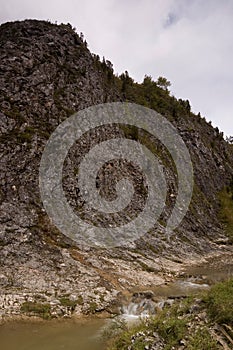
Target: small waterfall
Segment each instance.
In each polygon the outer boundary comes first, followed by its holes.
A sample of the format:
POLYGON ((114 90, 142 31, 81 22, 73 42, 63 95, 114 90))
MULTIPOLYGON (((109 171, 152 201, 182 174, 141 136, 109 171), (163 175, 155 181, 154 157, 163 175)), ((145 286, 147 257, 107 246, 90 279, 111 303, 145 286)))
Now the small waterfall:
POLYGON ((165 299, 158 302, 157 303, 150 299, 143 299, 139 301, 132 301, 128 304, 121 307, 121 312, 122 316, 126 319, 136 319, 140 317, 146 317, 155 314, 157 309, 162 309, 165 303, 165 299))
POLYGON ((160 309, 164 309, 163 308, 165 304, 165 300, 161 300, 161 301, 157 303, 157 307, 160 309))
POLYGON ((169 285, 163 286, 160 290, 161 294, 158 294, 158 289, 156 298, 152 291, 138 292, 134 293, 130 301, 122 306, 120 311, 123 318, 127 320, 141 318, 155 314, 158 310, 162 310, 166 305, 172 305, 175 299, 178 298, 189 295, 193 292, 203 289, 209 288, 208 284, 197 283, 198 281, 191 279, 187 280, 178 280, 174 282, 169 285), (164 289, 166 292, 163 296, 164 289))

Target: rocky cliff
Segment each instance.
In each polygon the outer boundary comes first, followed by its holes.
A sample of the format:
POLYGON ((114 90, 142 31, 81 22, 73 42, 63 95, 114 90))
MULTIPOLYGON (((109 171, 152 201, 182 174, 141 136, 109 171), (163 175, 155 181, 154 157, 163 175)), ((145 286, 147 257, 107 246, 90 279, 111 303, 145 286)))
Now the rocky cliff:
MULTIPOLYGON (((126 73, 119 77, 114 75, 111 63, 91 54, 85 41, 68 25, 57 25, 42 21, 27 20, 22 22, 6 23, 0 26, 1 57, 0 62, 0 132, 1 144, 0 199, 0 278, 2 315, 9 313, 19 314, 21 310, 30 312, 30 306, 37 304, 48 305, 49 315, 91 313, 104 310, 112 312, 118 294, 140 285, 146 287, 168 280, 170 271, 179 271, 183 263, 223 251, 229 251, 231 247, 217 216, 219 207, 217 197, 218 192, 231 181, 233 174, 233 157, 232 150, 216 127, 216 130, 200 116, 192 114, 188 101, 178 100, 147 77, 142 84, 135 83, 126 73), (164 227, 171 208, 174 204, 172 196, 168 201, 158 225, 128 248, 100 249, 84 247, 62 235, 50 221, 42 205, 39 193, 39 164, 47 140, 59 124, 75 112, 90 106, 102 103, 128 100, 160 111, 176 127, 189 149, 194 169, 194 191, 192 201, 186 216, 171 238, 164 236, 164 227)), ((128 126, 112 125, 89 133, 71 148, 64 165, 64 188, 70 203, 78 213, 81 209, 76 189, 77 160, 95 144, 114 135, 139 140, 161 157, 169 185, 176 194, 177 182, 172 163, 162 145, 155 139, 141 130, 137 131, 128 126)), ((126 168, 125 172, 137 177, 139 183, 137 202, 143 201, 144 191, 140 184, 143 180, 138 172, 125 164, 111 164, 116 175, 126 168)), ((108 183, 107 190, 102 189, 107 198, 115 195, 108 183)), ((93 220, 92 214, 86 213, 85 220, 93 220)))

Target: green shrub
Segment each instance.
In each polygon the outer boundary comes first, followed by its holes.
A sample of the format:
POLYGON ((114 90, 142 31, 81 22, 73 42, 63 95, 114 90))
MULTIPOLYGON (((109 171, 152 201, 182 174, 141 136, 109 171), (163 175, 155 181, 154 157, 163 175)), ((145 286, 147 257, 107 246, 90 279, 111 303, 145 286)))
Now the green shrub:
POLYGON ((154 325, 156 330, 161 337, 165 340, 166 344, 165 348, 163 349, 169 349, 173 346, 178 345, 180 340, 185 336, 186 330, 186 326, 187 320, 179 318, 176 316, 169 316, 162 313, 162 317, 156 318, 155 319, 154 325))
POLYGON ((59 300, 61 305, 63 306, 70 307, 72 309, 74 309, 78 302, 75 299, 74 301, 69 299, 70 298, 65 297, 61 297, 59 300))
POLYGON ((45 319, 47 319, 51 318, 51 312, 50 314, 51 308, 50 304, 35 302, 24 302, 21 306, 21 311, 25 313, 29 313, 41 317, 45 319))
POLYGON ((205 302, 207 303, 207 311, 211 319, 219 323, 224 323, 233 324, 233 279, 223 282, 217 284, 213 286, 205 298, 205 302))
POLYGON ((217 342, 212 337, 208 328, 215 322, 220 324, 225 323, 231 325, 233 324, 233 277, 232 279, 215 285, 207 292, 199 294, 200 300, 198 312, 206 311, 208 316, 206 319, 206 325, 200 327, 199 321, 196 320, 196 315, 195 311, 191 311, 196 302, 196 298, 193 296, 188 297, 180 301, 175 302, 172 306, 168 306, 154 316, 147 320, 143 321, 139 324, 130 328, 127 327, 116 329, 108 333, 110 338, 108 350, 144 350, 146 345, 149 345, 147 336, 156 332, 165 343, 164 350, 178 349, 180 345, 180 341, 185 339, 187 343, 185 349, 190 350, 215 350, 219 349, 217 342), (192 331, 187 327, 190 322, 193 326, 192 331), (132 343, 132 338, 135 341, 132 343), (143 332, 140 334, 137 332, 143 332))
POLYGON ((219 217, 220 221, 224 224, 226 231, 229 237, 231 242, 233 243, 233 185, 230 186, 221 191, 219 195, 220 204, 221 208, 220 207, 219 217))
POLYGON ((211 336, 207 328, 199 328, 196 333, 189 338, 189 342, 187 348, 187 350, 218 350, 219 348, 216 341, 211 336))
MULTIPOLYGON (((120 319, 116 319, 108 328, 104 330, 103 336, 108 342, 108 350, 128 350, 130 345, 132 344, 132 336, 139 332, 144 332, 147 328, 146 324, 142 319, 140 323, 132 326, 130 328, 125 321, 120 319)), ((145 340, 143 336, 136 338, 133 346, 133 350, 138 350, 145 349, 145 340)))
POLYGON ((89 306, 88 313, 94 314, 95 313, 98 306, 95 302, 91 302, 89 306))
POLYGON ((83 305, 83 299, 81 295, 75 300, 69 300, 71 299, 67 296, 69 295, 63 295, 63 296, 59 298, 60 304, 63 306, 71 308, 71 310, 74 310, 77 304, 78 305, 83 305))

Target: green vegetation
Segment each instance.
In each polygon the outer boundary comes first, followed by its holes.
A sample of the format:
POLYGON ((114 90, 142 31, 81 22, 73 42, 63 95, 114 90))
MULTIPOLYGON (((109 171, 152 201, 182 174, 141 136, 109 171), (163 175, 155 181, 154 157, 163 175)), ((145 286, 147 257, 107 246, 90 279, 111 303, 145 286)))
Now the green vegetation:
POLYGON ((166 307, 155 316, 141 322, 129 328, 125 323, 119 322, 115 322, 109 329, 105 331, 105 337, 109 339, 108 350, 144 350, 145 346, 149 346, 159 339, 164 343, 164 350, 178 349, 182 343, 185 344, 185 349, 190 350, 215 350, 220 349, 217 340, 211 335, 210 328, 216 323, 220 325, 225 324, 232 327, 233 321, 233 279, 228 280, 214 285, 209 291, 197 296, 191 296, 176 302, 171 306, 166 307), (204 322, 200 322, 199 315, 206 314, 204 322))
POLYGON ((219 348, 216 342, 211 336, 206 326, 203 327, 198 329, 190 338, 189 345, 188 343, 187 350, 218 350, 219 348))
POLYGON ((98 306, 95 302, 91 302, 89 306, 88 313, 93 314, 95 313, 98 306))
MULTIPOLYGON (((103 333, 103 337, 107 340, 108 340, 109 345, 108 350, 121 350, 128 349, 128 348, 131 343, 131 339, 133 335, 138 333, 139 332, 143 332, 144 329, 146 329, 146 323, 142 320, 141 324, 139 325, 134 325, 133 327, 129 328, 124 320, 115 320, 117 321, 113 321, 109 328, 105 329, 103 333)), ((146 348, 145 347, 145 341, 144 340, 144 344, 141 344, 139 339, 137 342, 136 348, 137 350, 146 348), (140 346, 143 345, 144 347, 140 346)))
POLYGON ((174 172, 176 172, 176 169, 173 164, 173 160, 172 160, 171 156, 164 146, 154 138, 152 141, 152 136, 146 130, 140 129, 135 126, 126 124, 119 124, 119 127, 124 134, 125 138, 127 138, 138 141, 145 146, 154 154, 160 157, 160 158, 163 162, 164 165, 169 167, 170 166, 174 167, 174 172))
POLYGON ((168 90, 168 87, 172 86, 171 85, 170 81, 169 81, 165 78, 160 76, 157 80, 157 82, 156 82, 158 86, 166 90, 168 90))
POLYGON ((231 242, 233 243, 233 179, 231 183, 231 184, 222 190, 219 195, 220 205, 219 220, 224 224, 226 232, 229 237, 231 242))
POLYGON ((178 318, 176 314, 172 315, 169 316, 166 311, 159 314, 157 318, 156 317, 153 324, 152 322, 152 325, 158 333, 164 340, 166 345, 164 349, 165 350, 171 349, 174 346, 178 345, 179 343, 184 337, 187 330, 187 320, 184 318, 178 318))
POLYGON ((17 141, 20 143, 24 143, 25 142, 29 143, 33 140, 32 139, 34 132, 32 132, 24 131, 26 132, 18 133, 17 137, 17 141))
POLYGON ((125 101, 133 102, 155 110, 165 116, 170 120, 186 119, 187 125, 187 129, 195 130, 194 124, 201 124, 203 121, 207 124, 204 118, 201 117, 200 113, 197 115, 191 112, 190 102, 187 100, 177 99, 173 96, 170 95, 169 87, 171 86, 170 81, 165 78, 160 76, 155 82, 151 76, 145 75, 144 79, 142 83, 137 83, 130 77, 128 72, 126 71, 119 76, 114 75, 113 66, 111 62, 104 59, 101 61, 99 55, 92 55, 94 64, 103 74, 103 79, 106 90, 106 99, 109 88, 109 84, 121 93, 121 98, 125 101))
POLYGON ((24 313, 28 314, 32 314, 36 316, 38 316, 45 319, 50 319, 51 317, 51 312, 50 314, 51 308, 50 304, 45 303, 33 302, 24 302, 21 306, 21 311, 24 313))
POLYGON ((59 300, 61 305, 64 306, 71 308, 71 310, 74 310, 77 304, 78 305, 83 305, 83 299, 81 295, 77 297, 79 298, 75 300, 71 300, 68 296, 65 295, 59 298, 59 300))
POLYGON ((77 305, 78 302, 75 299, 74 301, 69 299, 70 298, 65 297, 61 297, 59 300, 61 305, 64 306, 71 308, 71 310, 74 310, 76 305, 77 305))
POLYGON ((166 345, 163 349, 168 350, 175 346, 179 344, 180 340, 184 337, 187 330, 187 320, 184 318, 177 318, 177 304, 176 307, 168 309, 167 308, 162 311, 155 317, 148 320, 141 320, 141 323, 129 328, 125 325, 120 324, 118 330, 114 329, 116 328, 110 330, 109 334, 112 338, 108 349, 111 350, 128 350, 131 343, 133 339, 133 345, 132 350, 144 350, 146 345, 152 344, 153 338, 150 336, 155 332, 161 337, 166 345))
POLYGON ((207 310, 209 315, 212 320, 221 324, 225 323, 233 325, 233 279, 223 282, 219 283, 212 287, 210 291, 207 295, 205 299, 204 299, 207 305, 207 310))

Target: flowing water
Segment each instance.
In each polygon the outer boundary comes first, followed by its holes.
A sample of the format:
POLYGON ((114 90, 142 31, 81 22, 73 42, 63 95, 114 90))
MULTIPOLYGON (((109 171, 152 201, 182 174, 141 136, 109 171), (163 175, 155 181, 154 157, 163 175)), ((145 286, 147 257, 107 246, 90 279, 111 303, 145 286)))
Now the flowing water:
MULTIPOLYGON (((202 290, 208 290, 212 284, 233 277, 233 262, 232 255, 227 255, 226 257, 222 256, 216 257, 211 259, 206 263, 199 266, 194 266, 186 268, 184 272, 186 276, 192 276, 181 279, 178 279, 173 282, 151 288, 150 289, 153 293, 155 301, 154 303, 150 300, 143 298, 140 301, 130 300, 126 304, 122 306, 122 312, 123 316, 127 322, 133 321, 136 319, 156 313, 157 310, 163 308, 165 304, 172 304, 175 298, 186 296, 197 293, 202 290)), ((137 291, 143 293, 143 289, 137 291)))
POLYGON ((138 302, 134 302, 132 301, 127 304, 123 305, 121 310, 123 318, 125 318, 126 321, 130 321, 130 319, 138 319, 139 317, 143 318, 155 313, 155 307, 154 303, 150 300, 146 299, 142 299, 142 300, 138 302))
MULTIPOLYGON (((0 326, 0 349, 3 350, 95 350, 104 350, 104 345, 101 337, 101 333, 108 321, 106 320, 88 320, 76 321, 70 320, 64 321, 49 321, 41 323, 17 322, 10 322, 0 326)), ((210 284, 233 276, 233 263, 232 259, 228 259, 228 261, 221 264, 215 258, 212 263, 205 266, 188 268, 185 274, 192 275, 192 277, 178 280, 170 284, 154 287, 152 290, 154 296, 157 301, 155 302, 147 298, 135 299, 128 300, 128 303, 122 306, 122 313, 127 322, 135 321, 141 317, 154 313, 163 307, 165 303, 172 303, 176 297, 188 295, 204 289, 208 289, 210 284), (200 275, 205 277, 200 278, 200 275)))
MULTIPOLYGON (((123 318, 128 322, 130 322, 140 318, 146 317, 150 315, 156 314, 157 310, 161 309, 167 304, 172 304, 175 298, 189 295, 194 294, 202 290, 209 289, 209 285, 205 283, 198 283, 191 280, 178 280, 172 283, 165 285, 155 287, 150 290, 153 292, 153 299, 143 298, 142 296, 141 300, 135 300, 134 296, 129 302, 124 304, 121 309, 123 318)), ((141 291, 141 292, 143 296, 143 291, 141 291)))

